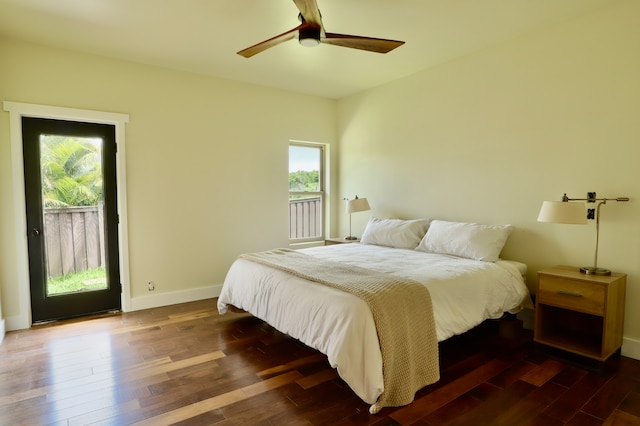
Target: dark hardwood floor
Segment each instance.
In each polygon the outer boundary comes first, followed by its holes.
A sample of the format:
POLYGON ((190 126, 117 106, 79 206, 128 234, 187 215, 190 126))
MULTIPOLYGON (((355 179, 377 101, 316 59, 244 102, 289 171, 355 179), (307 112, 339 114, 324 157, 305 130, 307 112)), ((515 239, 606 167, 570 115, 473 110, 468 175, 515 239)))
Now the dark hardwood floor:
POLYGON ((368 405, 360 401, 328 365, 326 357, 246 314, 218 315, 214 299, 143 311, 53 323, 7 334, 0 348, 0 425, 123 425, 127 424, 232 425, 627 425, 640 425, 640 361, 618 356, 599 373, 551 357, 533 346, 531 332, 517 327, 517 321, 490 321, 466 334, 440 344, 441 381, 420 391, 410 406, 384 409, 377 415, 368 414, 368 405))

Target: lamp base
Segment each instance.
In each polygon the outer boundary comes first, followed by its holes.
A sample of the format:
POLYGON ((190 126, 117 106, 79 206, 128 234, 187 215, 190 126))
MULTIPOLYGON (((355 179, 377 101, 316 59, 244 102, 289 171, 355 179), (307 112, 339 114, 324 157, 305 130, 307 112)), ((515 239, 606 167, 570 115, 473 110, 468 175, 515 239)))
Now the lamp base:
POLYGON ((592 275, 607 276, 611 275, 611 270, 605 269, 606 268, 592 267, 580 267, 580 272, 588 275, 592 275))
POLYGON ((347 240, 353 241, 351 240, 357 240, 358 238, 354 236, 348 236, 343 239, 347 240))

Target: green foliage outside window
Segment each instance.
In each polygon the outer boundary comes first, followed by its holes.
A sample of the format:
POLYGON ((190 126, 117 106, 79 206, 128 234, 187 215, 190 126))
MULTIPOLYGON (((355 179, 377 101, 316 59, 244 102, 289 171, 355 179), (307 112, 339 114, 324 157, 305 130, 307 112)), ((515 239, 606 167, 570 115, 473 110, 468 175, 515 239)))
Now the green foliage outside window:
POLYGON ((301 171, 293 172, 289 173, 289 191, 295 191, 300 192, 309 191, 313 192, 315 191, 319 191, 319 173, 318 169, 313 171, 301 171))
POLYGON ((44 136, 41 145, 41 165, 44 207, 94 206, 103 199, 102 188, 101 157, 100 146, 94 140, 70 138, 62 136, 44 136))

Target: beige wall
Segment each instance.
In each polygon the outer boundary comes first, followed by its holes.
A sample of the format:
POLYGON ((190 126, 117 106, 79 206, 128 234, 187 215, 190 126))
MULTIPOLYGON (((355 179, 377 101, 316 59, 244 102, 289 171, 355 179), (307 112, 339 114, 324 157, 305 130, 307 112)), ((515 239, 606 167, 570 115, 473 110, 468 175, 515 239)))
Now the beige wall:
MULTIPOLYGON (((135 306, 144 306, 158 302, 136 304, 135 300, 149 296, 146 283, 152 279, 157 287, 152 296, 220 285, 233 259, 242 252, 288 245, 288 140, 293 139, 335 144, 335 101, 195 75, 4 40, 0 40, 0 100, 96 110, 129 114, 130 120, 126 127, 126 158, 131 296, 135 306)), ((0 117, 0 278, 2 313, 7 317, 21 315, 18 297, 14 227, 13 190, 8 112, 1 111, 0 117)))
MULTIPOLYGON (((583 199, 590 190, 603 197, 630 196, 631 203, 607 203, 601 210, 599 266, 628 273, 625 334, 627 344, 640 340, 640 216, 640 2, 631 1, 434 68, 339 102, 339 194, 367 196, 372 207, 371 216, 409 218, 424 217, 487 223, 512 223, 517 227, 507 244, 502 257, 523 261, 529 265, 528 282, 533 286, 536 270, 557 264, 588 266, 593 262, 595 226, 540 224, 536 219, 542 200, 559 200, 564 192, 583 199)), ((370 214, 354 214, 354 230, 360 235, 370 214)))

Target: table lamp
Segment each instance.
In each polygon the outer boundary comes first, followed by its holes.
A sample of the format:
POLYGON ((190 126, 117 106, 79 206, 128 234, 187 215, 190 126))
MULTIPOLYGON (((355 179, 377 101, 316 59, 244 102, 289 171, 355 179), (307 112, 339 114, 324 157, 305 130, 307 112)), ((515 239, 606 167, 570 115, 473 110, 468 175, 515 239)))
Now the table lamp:
POLYGON ((587 224, 588 216, 586 206, 584 202, 593 203, 598 202, 595 214, 596 225, 595 252, 593 266, 581 267, 579 271, 585 274, 600 275, 612 275, 609 269, 598 267, 598 251, 599 235, 600 207, 608 201, 624 202, 629 201, 629 197, 603 198, 596 198, 596 192, 589 192, 587 198, 569 198, 565 193, 561 201, 544 201, 541 207, 537 221, 542 222, 568 224, 587 224), (571 202, 572 201, 579 201, 579 203, 571 202))
POLYGON ((353 236, 351 230, 351 214, 353 213, 370 210, 369 204, 366 198, 360 198, 356 195, 354 199, 350 200, 346 198, 346 213, 349 214, 349 236, 345 237, 346 240, 357 240, 357 237, 353 236))

